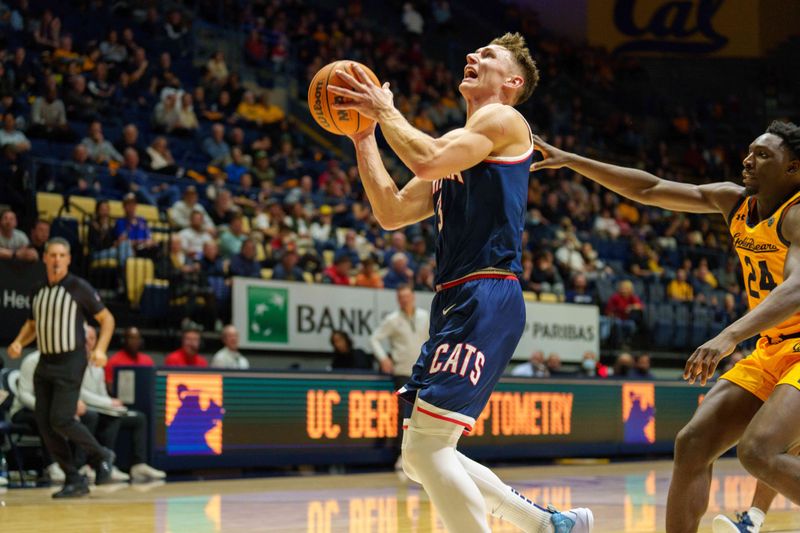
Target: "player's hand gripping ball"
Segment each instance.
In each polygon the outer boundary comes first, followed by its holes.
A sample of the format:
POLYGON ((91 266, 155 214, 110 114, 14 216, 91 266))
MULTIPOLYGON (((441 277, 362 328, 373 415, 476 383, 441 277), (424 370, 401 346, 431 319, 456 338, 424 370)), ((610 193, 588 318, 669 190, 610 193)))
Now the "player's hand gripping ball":
POLYGON ((312 80, 308 92, 308 105, 313 118, 326 131, 339 135, 353 135, 361 132, 371 127, 374 121, 351 109, 334 109, 334 104, 346 102, 345 97, 333 95, 328 90, 329 85, 347 88, 351 88, 336 72, 343 71, 355 77, 353 66, 358 65, 364 70, 369 78, 376 86, 381 86, 377 77, 367 66, 347 59, 330 63, 318 71, 312 80))

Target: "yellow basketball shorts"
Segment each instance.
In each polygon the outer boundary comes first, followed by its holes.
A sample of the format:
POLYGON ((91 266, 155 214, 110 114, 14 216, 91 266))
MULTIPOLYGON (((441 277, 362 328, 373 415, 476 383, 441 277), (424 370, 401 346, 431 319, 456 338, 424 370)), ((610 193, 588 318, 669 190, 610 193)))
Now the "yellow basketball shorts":
POLYGON ((761 337, 757 343, 756 348, 752 353, 738 363, 721 377, 739 386, 752 393, 763 401, 767 401, 777 385, 787 384, 800 389, 800 339, 789 339, 771 344, 768 339, 761 337))

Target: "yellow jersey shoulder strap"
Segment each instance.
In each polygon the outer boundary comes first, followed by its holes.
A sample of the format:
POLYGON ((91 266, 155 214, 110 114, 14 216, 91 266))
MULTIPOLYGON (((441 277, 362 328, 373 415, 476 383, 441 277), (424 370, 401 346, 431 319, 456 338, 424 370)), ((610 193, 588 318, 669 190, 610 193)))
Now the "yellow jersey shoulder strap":
POLYGON ((788 247, 790 244, 783 236, 782 229, 782 225, 785 213, 793 206, 800 203, 800 190, 798 190, 790 199, 781 206, 775 214, 777 218, 776 232, 778 237, 784 245, 788 247))

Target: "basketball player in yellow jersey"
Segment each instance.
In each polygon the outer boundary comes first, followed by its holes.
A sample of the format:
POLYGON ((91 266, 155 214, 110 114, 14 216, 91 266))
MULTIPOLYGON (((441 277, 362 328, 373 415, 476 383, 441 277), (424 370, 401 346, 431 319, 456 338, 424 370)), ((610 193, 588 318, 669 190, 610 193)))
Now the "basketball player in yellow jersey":
POLYGON ((713 375, 720 360, 730 354, 739 343, 761 332, 756 350, 718 381, 676 439, 673 475, 668 496, 666 526, 667 533, 695 533, 707 508, 714 461, 737 442, 740 462, 754 476, 800 505, 800 458, 787 452, 800 441, 800 127, 790 123, 773 122, 766 131, 752 142, 743 164, 743 187, 728 182, 696 186, 664 180, 644 171, 606 164, 562 151, 535 137, 535 147, 546 157, 532 166, 532 170, 567 167, 632 200, 674 211, 723 214, 730 224, 735 248, 741 260, 751 311, 693 352, 686 365, 683 377, 691 383, 699 380, 703 385, 713 375))

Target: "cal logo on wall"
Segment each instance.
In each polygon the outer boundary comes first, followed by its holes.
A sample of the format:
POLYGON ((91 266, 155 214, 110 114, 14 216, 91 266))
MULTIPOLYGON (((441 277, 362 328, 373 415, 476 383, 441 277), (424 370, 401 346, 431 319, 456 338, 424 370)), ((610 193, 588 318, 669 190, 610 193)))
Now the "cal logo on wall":
POLYGON ((247 286, 247 337, 250 342, 288 343, 288 331, 289 293, 288 289, 258 286, 247 286))
POLYGON ((167 428, 167 455, 222 455, 223 419, 224 415, 223 400, 223 375, 203 374, 189 374, 177 373, 167 375, 167 392, 165 418, 165 424, 167 428))
POLYGON ((624 427, 624 443, 651 444, 655 442, 656 436, 655 409, 655 385, 651 383, 624 383, 622 389, 622 415, 624 427))
POLYGON ((735 56, 757 56, 761 52, 759 2, 752 0, 592 0, 587 3, 587 33, 590 44, 604 46, 615 53, 638 53, 735 56))

